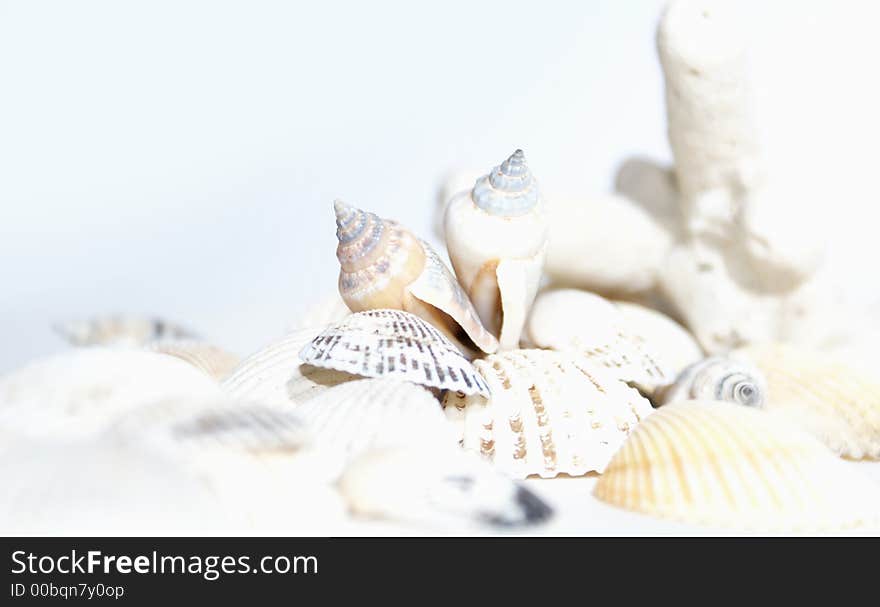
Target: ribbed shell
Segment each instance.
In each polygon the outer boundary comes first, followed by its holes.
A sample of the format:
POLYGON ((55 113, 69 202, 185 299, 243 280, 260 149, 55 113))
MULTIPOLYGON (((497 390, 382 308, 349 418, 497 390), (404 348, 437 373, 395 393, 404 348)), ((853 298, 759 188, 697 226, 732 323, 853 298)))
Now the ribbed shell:
POLYGON ((117 316, 107 316, 88 319, 68 321, 55 324, 53 327, 58 334, 72 345, 80 346, 109 345, 141 346, 155 340, 166 339, 192 339, 196 337, 194 333, 186 328, 155 317, 117 316))
POLYGON ((489 174, 477 180, 471 194, 475 204, 485 211, 494 215, 513 217, 527 213, 538 203, 539 196, 536 182, 529 168, 526 163, 523 151, 518 149, 500 165, 495 167, 489 174))
POLYGON ((844 457, 855 459, 880 459, 880 380, 864 371, 833 357, 787 345, 768 344, 748 347, 734 352, 733 356, 752 362, 763 372, 767 382, 766 409, 785 415, 811 432, 835 452, 844 457))
POLYGON ((239 362, 239 357, 219 347, 199 341, 191 340, 165 339, 148 343, 147 350, 165 354, 179 358, 191 364, 211 377, 219 381, 226 377, 235 367, 239 362))
POLYGON ((711 356, 690 366, 681 373, 673 385, 661 389, 659 399, 663 404, 684 400, 726 401, 745 406, 760 408, 764 406, 767 394, 766 381, 758 368, 746 361, 733 359, 722 356, 711 356))
POLYGON ((647 340, 627 327, 620 313, 614 305, 597 295, 574 289, 562 289, 543 293, 537 298, 527 327, 527 342, 537 347, 581 353, 600 365, 606 367, 621 379, 650 391, 661 385, 670 384, 674 379, 675 375, 670 366, 655 353, 647 340))
POLYGON ((304 346, 320 333, 322 329, 313 327, 293 331, 249 356, 239 363, 221 384, 221 387, 232 399, 283 407, 301 403, 327 387, 352 379, 352 375, 336 371, 318 370, 302 364, 299 355, 304 346))
POLYGON ((328 327, 303 348, 300 357, 304 363, 368 377, 391 377, 441 389, 460 391, 466 394, 489 394, 488 386, 471 364, 444 335, 430 324, 412 314, 397 310, 372 310, 351 315, 342 321, 328 327))
POLYGON ((524 478, 532 474, 548 478, 561 474, 578 475, 603 470, 614 452, 638 423, 653 412, 650 403, 639 394, 582 355, 539 350, 520 350, 495 354, 474 363, 492 388, 492 398, 468 397, 448 392, 444 402, 447 418, 460 426, 464 448, 491 458, 498 467, 515 477, 524 478))
POLYGON ((880 488, 848 464, 837 459, 818 441, 785 421, 763 411, 726 403, 687 401, 663 407, 637 427, 612 460, 595 487, 594 495, 601 500, 619 507, 659 517, 697 524, 761 531, 832 531, 865 525, 876 526, 880 505, 880 488))

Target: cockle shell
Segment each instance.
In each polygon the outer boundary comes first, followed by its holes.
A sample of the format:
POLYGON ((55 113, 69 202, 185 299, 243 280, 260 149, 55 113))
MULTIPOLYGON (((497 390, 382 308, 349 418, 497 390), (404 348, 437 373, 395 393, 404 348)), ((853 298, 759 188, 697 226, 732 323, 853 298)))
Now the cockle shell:
POLYGON ((312 327, 292 331, 247 357, 235 367, 221 384, 223 391, 235 400, 285 407, 301 403, 328 387, 353 379, 353 375, 343 372, 316 368, 302 364, 298 354, 313 338, 321 332, 321 328, 312 327))
POLYGON ((498 336, 501 350, 518 348, 523 328, 540 283, 547 245, 547 224, 537 185, 526 163, 522 150, 518 150, 489 174, 479 179, 471 190, 462 191, 450 201, 445 218, 446 243, 456 275, 473 303, 485 327, 498 336))
POLYGON ((151 342, 144 347, 148 350, 177 357, 191 364, 211 377, 219 381, 226 377, 239 362, 239 357, 219 347, 206 343, 194 340, 174 339, 163 339, 151 342))
POLYGON ((518 479, 536 475, 549 478, 559 474, 582 475, 592 471, 602 471, 613 454, 633 428, 653 411, 650 403, 637 392, 582 355, 541 350, 519 350, 495 354, 474 363, 487 380, 492 390, 492 397, 488 400, 478 396, 466 397, 456 393, 447 393, 444 403, 446 416, 460 427, 464 449, 478 452, 492 459, 496 466, 518 479))
POLYGON ((368 377, 392 377, 441 389, 459 391, 466 394, 490 394, 486 382, 463 355, 439 330, 415 315, 398 310, 371 310, 353 314, 342 321, 329 326, 303 348, 300 357, 304 363, 318 367, 327 368, 368 377))
POLYGON ((686 401, 663 407, 637 427, 611 461, 595 487, 594 496, 615 506, 654 516, 692 523, 757 531, 831 531, 876 524, 880 513, 880 488, 848 464, 837 459, 818 441, 786 421, 763 411, 721 402, 686 401))
POLYGON ((159 318, 128 316, 108 316, 81 320, 66 321, 52 325, 56 332, 73 346, 111 345, 141 346, 155 340, 164 339, 193 339, 196 335, 188 329, 159 318))
POLYGON ((662 388, 655 401, 664 404, 685 400, 724 401, 745 406, 759 408, 763 407, 767 396, 766 382, 760 370, 748 362, 721 356, 711 356, 690 366, 683 371, 672 385, 662 388))
POLYGON ((148 403, 168 399, 215 398, 223 394, 216 382, 204 373, 183 360, 158 353, 138 350, 110 349, 96 346, 76 350, 34 362, 17 371, 0 378, 0 425, 32 437, 49 436, 66 438, 91 436, 115 420, 120 414, 148 403))
POLYGON ((450 338, 457 341, 465 336, 483 352, 494 352, 498 346, 496 338, 484 328, 472 304, 454 277, 434 250, 401 225, 336 201, 334 205, 339 243, 337 254, 340 264, 339 291, 348 306, 354 312, 387 308, 404 310, 422 317, 447 333, 450 338))
POLYGON ((677 322, 665 314, 647 306, 625 301, 615 301, 614 305, 621 314, 622 324, 628 332, 641 339, 644 348, 655 353, 665 364, 676 375, 690 365, 704 359, 704 354, 693 335, 677 322))
POLYGON ((774 344, 753 345, 736 351, 731 356, 751 362, 763 372, 767 382, 766 409, 785 416, 812 433, 836 453, 849 459, 880 459, 880 382, 876 377, 857 367, 834 357, 788 345, 774 344))
POLYGON ((543 293, 537 298, 528 323, 524 341, 534 347, 580 353, 610 370, 625 382, 634 384, 649 392, 658 386, 670 383, 675 376, 674 371, 651 348, 651 344, 637 334, 629 330, 619 310, 610 302, 595 294, 574 289, 560 289, 543 293))

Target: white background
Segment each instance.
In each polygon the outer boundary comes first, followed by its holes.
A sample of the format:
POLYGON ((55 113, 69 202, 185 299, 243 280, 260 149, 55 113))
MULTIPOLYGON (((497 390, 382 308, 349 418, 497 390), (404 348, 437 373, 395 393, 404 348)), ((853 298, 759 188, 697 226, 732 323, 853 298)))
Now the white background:
MULTIPOLYGON (((658 0, 566 2, 502 1, 386 2, 42 1, 0 2, 0 372, 62 347, 48 327, 55 320, 117 312, 158 314, 189 325, 243 355, 282 331, 308 303, 333 292, 337 276, 332 200, 336 197, 398 219, 424 235, 429 234, 436 186, 444 171, 457 166, 490 167, 521 146, 540 181, 581 198, 609 189, 617 165, 633 153, 668 162, 661 75, 654 46, 654 28, 663 3, 658 0)), ((804 229, 830 235, 844 281, 867 299, 880 295, 877 274, 878 141, 880 137, 880 38, 876 34, 878 6, 871 2, 770 2, 751 5, 755 101, 773 170, 807 186, 814 196, 790 200, 792 222, 806 206, 819 207, 819 222, 804 222, 804 229)))

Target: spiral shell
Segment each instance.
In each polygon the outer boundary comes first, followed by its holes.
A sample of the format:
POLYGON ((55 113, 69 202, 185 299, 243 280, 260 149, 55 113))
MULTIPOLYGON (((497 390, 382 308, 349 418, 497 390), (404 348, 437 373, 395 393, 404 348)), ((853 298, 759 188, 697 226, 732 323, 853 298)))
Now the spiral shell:
POLYGON ((446 241, 455 273, 474 305, 484 326, 499 337, 501 349, 518 349, 523 328, 540 283, 547 244, 547 228, 543 205, 540 201, 537 187, 520 149, 514 154, 487 176, 479 179, 472 190, 461 192, 450 201, 445 218, 446 241))
POLYGON ((111 345, 120 345, 134 347, 141 346, 153 341, 163 339, 195 339, 195 335, 191 330, 156 317, 116 316, 106 316, 80 320, 66 321, 53 325, 54 330, 69 343, 76 346, 111 345))
POLYGON ((832 531, 877 524, 880 511, 880 488, 844 462, 837 459, 820 443, 785 420, 759 410, 720 402, 684 401, 663 407, 638 426, 616 454, 595 486, 594 494, 598 499, 619 507, 658 517, 698 524, 768 532, 791 531, 803 532, 832 531))
POLYGON ((673 385, 663 389, 659 401, 664 404, 684 400, 725 401, 745 406, 760 408, 764 406, 767 392, 766 382, 760 370, 747 362, 722 356, 712 356, 690 366, 683 371, 673 385))
POLYGON ((880 382, 876 377, 861 369, 834 357, 788 345, 774 344, 762 344, 737 350, 731 355, 756 365, 763 373, 767 382, 766 409, 785 416, 812 433, 836 453, 849 459, 880 459, 880 382))
POLYGON ((239 362, 239 357, 219 347, 199 341, 178 339, 164 339, 151 342, 144 347, 148 350, 177 357, 191 364, 211 377, 219 381, 226 377, 235 367, 239 362))
POLYGON ((376 309, 399 309, 418 315, 444 331, 451 340, 458 342, 463 333, 476 347, 485 352, 494 352, 498 346, 496 338, 484 328, 472 304, 454 277, 433 249, 399 224, 336 201, 333 206, 336 214, 338 246, 337 255, 340 264, 339 291, 348 307, 354 312, 376 309))
POLYGON ((653 412, 650 403, 637 392, 582 355, 541 350, 520 350, 495 354, 473 363, 487 380, 492 391, 491 399, 448 392, 444 402, 446 416, 460 427, 463 447, 492 459, 496 466, 516 478, 539 475, 548 479, 559 474, 583 475, 591 471, 602 471, 614 452, 638 423, 653 412))
POLYGON ((466 394, 489 394, 488 386, 481 376, 455 346, 434 327, 417 316, 398 310, 372 310, 353 314, 342 321, 329 326, 303 348, 299 358, 308 365, 338 370, 367 377, 391 377, 441 389, 459 391, 466 394))

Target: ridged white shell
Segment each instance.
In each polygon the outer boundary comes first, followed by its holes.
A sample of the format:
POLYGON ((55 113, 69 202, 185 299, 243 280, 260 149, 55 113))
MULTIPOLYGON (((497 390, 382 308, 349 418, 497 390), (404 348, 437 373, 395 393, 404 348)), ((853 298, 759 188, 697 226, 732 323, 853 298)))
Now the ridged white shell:
POLYGON ((144 347, 148 350, 165 354, 179 358, 191 364, 211 377, 219 381, 226 377, 239 362, 239 357, 219 347, 203 342, 192 340, 164 339, 151 342, 144 347))
POLYGON ((372 310, 351 315, 342 321, 328 327, 303 348, 300 357, 305 364, 342 371, 367 377, 390 377, 447 390, 461 391, 466 394, 489 394, 487 384, 472 365, 442 333, 428 323, 414 315, 398 310, 372 310))
POLYGON ((767 389, 766 382, 760 370, 749 362, 721 356, 709 357, 690 366, 683 371, 672 385, 661 389, 659 398, 654 398, 664 404, 685 400, 724 401, 751 407, 762 408, 767 398, 767 389))
POLYGON ((355 378, 350 374, 334 371, 327 371, 300 364, 299 353, 322 329, 313 327, 293 331, 245 358, 226 378, 221 384, 221 388, 234 400, 284 407, 301 403, 325 388, 355 378))
POLYGON ((195 334, 188 329, 156 317, 114 316, 106 316, 87 319, 61 322, 54 325, 55 331, 72 345, 80 346, 111 345, 140 346, 159 339, 195 339, 195 334))
POLYGON ((492 390, 491 399, 448 393, 443 404, 448 418, 459 425, 465 449, 490 457, 497 466, 518 479, 534 474, 549 478, 559 474, 582 475, 592 471, 601 472, 632 429, 653 411, 650 403, 637 392, 582 355, 540 350, 521 350, 495 354, 474 364, 486 378, 492 390))
POLYGON ((514 154, 487 176, 482 177, 471 190, 462 191, 450 201, 445 218, 446 242, 455 273, 472 302, 484 326, 498 337, 501 350, 518 348, 523 328, 540 283, 547 245, 547 223, 536 183, 527 166, 521 150, 517 150, 514 154))
POLYGON ((433 323, 456 342, 465 335, 478 348, 486 352, 494 352, 499 347, 496 338, 484 328, 472 304, 455 278, 434 250, 427 244, 401 225, 336 201, 334 205, 336 216, 338 245, 337 254, 340 264, 339 291, 348 307, 354 312, 388 308, 408 311, 433 323))
POLYGON ((574 289, 561 289, 544 292, 536 300, 527 327, 526 342, 535 347, 582 353, 596 363, 609 369, 621 379, 650 391, 660 385, 671 383, 675 376, 670 366, 655 353, 645 339, 629 329, 618 309, 610 302, 595 294, 574 289))
POLYGON ((0 424, 30 436, 49 436, 66 437, 89 436, 113 422, 120 414, 148 403, 170 399, 215 398, 222 394, 215 381, 188 363, 170 356, 147 351, 94 347, 78 349, 67 353, 36 361, 19 370, 0 378, 0 424))
POLYGON ((766 409, 786 416, 812 433, 836 453, 844 457, 854 459, 880 459, 880 380, 863 370, 830 356, 781 344, 754 345, 734 352, 733 356, 752 362, 761 370, 766 378, 768 392, 766 402, 766 409))
POLYGON ((646 306, 631 302, 615 301, 614 304, 620 313, 622 326, 626 327, 627 331, 640 339, 644 348, 651 352, 655 352, 660 360, 676 375, 690 365, 699 361, 705 356, 694 336, 681 325, 667 315, 646 306))
POLYGON ((880 507, 880 487, 845 463, 835 458, 821 443, 784 420, 762 411, 730 404, 687 401, 663 407, 637 427, 612 460, 593 491, 596 497, 615 506, 663 518, 698 524, 762 531, 831 531, 866 525, 876 525, 880 507))

